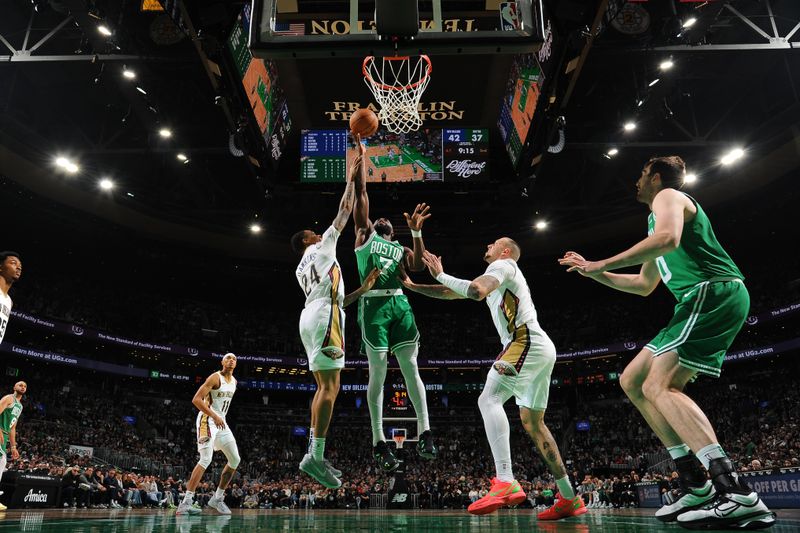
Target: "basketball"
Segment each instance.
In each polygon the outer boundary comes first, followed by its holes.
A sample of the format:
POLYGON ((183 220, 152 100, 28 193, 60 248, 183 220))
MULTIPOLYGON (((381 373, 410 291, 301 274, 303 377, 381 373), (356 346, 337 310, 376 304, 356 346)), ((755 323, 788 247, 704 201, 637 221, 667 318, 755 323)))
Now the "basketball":
POLYGON ((354 135, 359 134, 363 138, 369 137, 375 133, 379 126, 379 120, 375 113, 369 109, 363 108, 356 111, 351 115, 349 124, 351 130, 354 135))

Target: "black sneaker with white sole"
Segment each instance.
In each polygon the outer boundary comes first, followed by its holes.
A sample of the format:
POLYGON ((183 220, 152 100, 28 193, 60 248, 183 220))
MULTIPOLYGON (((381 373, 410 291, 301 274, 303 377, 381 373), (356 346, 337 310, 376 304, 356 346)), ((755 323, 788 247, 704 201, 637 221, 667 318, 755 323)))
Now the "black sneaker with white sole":
POLYGON ((380 441, 373 448, 373 455, 383 471, 388 473, 397 470, 399 463, 397 459, 391 451, 385 441, 380 441))
POLYGON ((430 430, 425 430, 419 437, 417 444, 417 450, 419 455, 425 459, 435 459, 438 454, 438 450, 434 443, 432 434, 430 430))

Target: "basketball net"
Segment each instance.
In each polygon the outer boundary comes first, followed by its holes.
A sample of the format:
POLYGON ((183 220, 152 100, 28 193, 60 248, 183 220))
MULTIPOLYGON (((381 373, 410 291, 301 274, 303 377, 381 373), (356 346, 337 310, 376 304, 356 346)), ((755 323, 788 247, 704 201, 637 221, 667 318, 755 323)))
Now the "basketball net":
POLYGON ((424 54, 413 60, 410 56, 384 57, 367 56, 364 60, 362 69, 365 81, 380 107, 378 118, 388 131, 394 133, 406 133, 418 130, 422 123, 419 113, 419 101, 429 82, 432 68, 430 59, 424 54))

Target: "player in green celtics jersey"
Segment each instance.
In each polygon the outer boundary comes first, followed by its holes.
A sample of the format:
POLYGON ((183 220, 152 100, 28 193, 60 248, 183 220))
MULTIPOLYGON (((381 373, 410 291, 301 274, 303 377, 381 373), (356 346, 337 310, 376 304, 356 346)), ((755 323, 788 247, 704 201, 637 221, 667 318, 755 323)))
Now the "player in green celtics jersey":
POLYGON ((627 366, 619 379, 622 388, 666 447, 676 464, 682 488, 676 500, 656 511, 656 517, 665 522, 674 521, 689 529, 751 529, 771 527, 776 517, 739 476, 719 443, 711 424, 700 408, 683 391, 686 384, 701 374, 718 378, 726 352, 747 317, 750 301, 742 273, 717 240, 707 216, 697 201, 680 190, 685 174, 685 163, 677 156, 651 158, 645 165, 637 182, 637 200, 649 206, 648 237, 625 251, 602 261, 588 261, 575 252, 567 252, 559 264, 617 290, 643 296, 650 295, 661 279, 677 300, 673 319, 627 366), (639 274, 616 274, 609 271, 634 265, 642 265, 639 274))
POLYGON ((362 172, 356 176, 356 199, 353 214, 356 234, 355 249, 359 274, 362 284, 373 268, 379 268, 382 272, 372 289, 360 297, 357 320, 362 332, 362 346, 366 352, 369 364, 368 401, 372 431, 373 456, 385 471, 393 471, 400 465, 386 443, 383 428, 383 391, 388 365, 388 354, 394 353, 404 377, 408 394, 417 416, 418 453, 424 458, 431 459, 438 454, 430 429, 425 388, 420 376, 417 363, 419 335, 411 307, 402 289, 401 278, 405 278, 405 270, 420 271, 425 269, 422 257, 425 248, 420 231, 425 220, 431 216, 427 204, 418 204, 412 214, 403 213, 413 237, 413 250, 394 241, 394 232, 391 222, 383 217, 373 222, 369 217, 369 200, 366 189, 366 165, 362 165, 362 172))
MULTIPOLYGON (((17 460, 19 456, 16 439, 16 427, 23 408, 21 400, 27 390, 27 385, 23 380, 14 385, 13 393, 5 395, 0 401, 0 480, 7 466, 7 456, 10 451, 12 460, 17 460)), ((6 506, 0 503, 0 511, 6 510, 6 506)))

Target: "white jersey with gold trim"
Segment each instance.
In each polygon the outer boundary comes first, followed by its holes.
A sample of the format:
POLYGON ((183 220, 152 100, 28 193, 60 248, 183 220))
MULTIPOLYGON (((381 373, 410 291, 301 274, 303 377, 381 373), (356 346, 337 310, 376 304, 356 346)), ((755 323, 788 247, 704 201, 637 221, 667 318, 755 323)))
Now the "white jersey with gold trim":
POLYGON ((320 242, 307 247, 301 260, 296 270, 296 277, 301 288, 306 296, 306 306, 316 300, 323 298, 329 298, 341 308, 344 300, 345 291, 339 264, 336 258, 336 246, 340 233, 331 225, 324 233, 320 242))
POLYGON ((237 381, 232 375, 228 382, 221 372, 218 372, 220 381, 220 387, 216 389, 212 389, 209 394, 210 402, 210 408, 224 419, 230 407, 231 402, 236 390, 237 381))
POLYGON ((498 288, 488 295, 486 301, 491 313, 493 322, 504 346, 511 341, 515 330, 523 325, 536 330, 544 334, 540 327, 528 284, 517 263, 511 259, 501 259, 493 262, 489 265, 484 274, 496 278, 500 284, 498 288))

